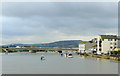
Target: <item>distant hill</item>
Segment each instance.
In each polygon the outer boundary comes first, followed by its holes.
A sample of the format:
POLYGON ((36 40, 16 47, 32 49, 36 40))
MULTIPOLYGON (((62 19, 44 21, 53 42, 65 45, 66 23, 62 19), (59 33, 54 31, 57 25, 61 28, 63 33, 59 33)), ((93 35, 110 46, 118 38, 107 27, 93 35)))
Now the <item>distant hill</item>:
MULTIPOLYGON (((78 48, 78 44, 81 42, 84 42, 81 40, 66 40, 64 41, 60 41, 49 43, 35 44, 13 44, 16 46, 30 46, 43 47, 52 47, 65 48, 78 48)), ((11 46, 11 45, 10 44, 10 46, 11 46)))
POLYGON ((83 41, 79 40, 68 40, 66 41, 59 41, 51 43, 41 44, 36 44, 33 46, 44 47, 53 47, 66 48, 74 48, 78 47, 78 44, 83 41))

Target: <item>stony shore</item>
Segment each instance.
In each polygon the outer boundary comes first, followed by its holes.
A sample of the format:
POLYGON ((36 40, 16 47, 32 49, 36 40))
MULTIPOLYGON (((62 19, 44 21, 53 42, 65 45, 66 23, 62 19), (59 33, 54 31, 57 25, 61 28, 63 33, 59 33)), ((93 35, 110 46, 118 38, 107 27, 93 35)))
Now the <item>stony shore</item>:
POLYGON ((120 57, 115 57, 107 55, 101 55, 103 56, 98 55, 88 54, 81 54, 81 55, 90 57, 94 57, 98 58, 111 60, 120 61, 120 57))
MULTIPOLYGON (((81 55, 89 57, 94 57, 98 58, 111 60, 120 61, 120 57, 115 57, 107 55, 100 56, 100 55, 87 54, 79 54, 81 55)), ((0 49, 0 53, 5 53, 1 50, 3 49, 0 49)))

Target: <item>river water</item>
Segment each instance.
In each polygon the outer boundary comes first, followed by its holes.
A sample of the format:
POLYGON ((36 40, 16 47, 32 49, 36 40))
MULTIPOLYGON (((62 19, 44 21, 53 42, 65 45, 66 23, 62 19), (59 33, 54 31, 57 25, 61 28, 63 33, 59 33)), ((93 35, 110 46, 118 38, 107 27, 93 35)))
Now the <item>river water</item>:
POLYGON ((2 56, 2 73, 5 74, 118 74, 118 62, 116 61, 111 61, 109 60, 96 58, 90 57, 78 56, 80 55, 73 54, 73 58, 67 58, 64 56, 60 56, 59 54, 55 53, 11 53, 7 54, 1 54, 0 56, 2 56), (47 60, 43 60, 41 61, 40 59, 41 55, 44 55, 46 59, 47 60))

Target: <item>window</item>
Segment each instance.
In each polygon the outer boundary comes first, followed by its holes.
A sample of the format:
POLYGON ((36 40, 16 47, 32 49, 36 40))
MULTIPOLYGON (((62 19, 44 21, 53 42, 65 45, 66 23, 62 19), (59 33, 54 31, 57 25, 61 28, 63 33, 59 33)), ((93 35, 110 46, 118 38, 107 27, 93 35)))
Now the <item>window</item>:
POLYGON ((113 48, 111 47, 110 47, 111 49, 113 48))
POLYGON ((115 40, 116 42, 116 39, 115 40))
POLYGON ((113 43, 116 45, 117 45, 117 43, 113 43))
POLYGON ((112 43, 109 44, 112 45, 112 43))
POLYGON ((112 39, 108 39, 108 41, 112 41, 112 39))
POLYGON ((112 41, 112 39, 109 40, 112 41))
POLYGON ((102 39, 100 39, 99 43, 102 43, 102 39))

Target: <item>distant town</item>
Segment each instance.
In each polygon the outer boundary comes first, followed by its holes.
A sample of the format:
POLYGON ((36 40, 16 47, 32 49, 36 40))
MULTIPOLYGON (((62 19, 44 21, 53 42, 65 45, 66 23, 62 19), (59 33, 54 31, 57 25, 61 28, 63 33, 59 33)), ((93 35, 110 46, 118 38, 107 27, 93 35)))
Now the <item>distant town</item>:
POLYGON ((41 47, 37 45, 21 45, 23 44, 15 45, 16 44, 7 45, 0 47, 2 48, 2 52, 8 52, 6 53, 13 52, 24 52, 22 51, 29 52, 34 52, 47 51, 45 52, 50 51, 56 51, 60 53, 62 53, 62 51, 68 51, 66 50, 74 51, 79 55, 81 55, 95 57, 109 59, 116 60, 120 60, 120 37, 116 35, 100 35, 96 38, 92 39, 89 41, 84 41, 78 40, 74 41, 70 40, 72 41, 67 41, 57 42, 49 44, 42 44, 43 47, 41 47), (53 46, 50 46, 51 45, 53 46), (48 47, 45 47, 46 46, 48 47))

